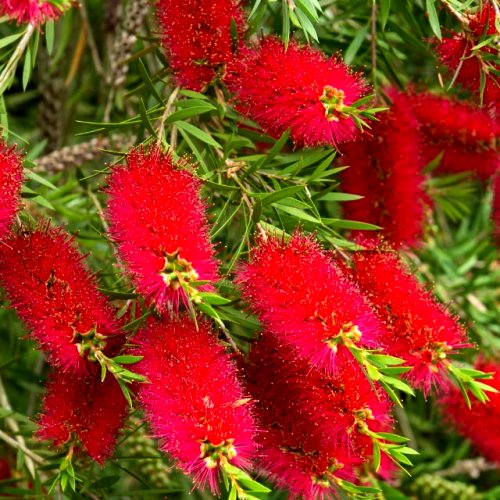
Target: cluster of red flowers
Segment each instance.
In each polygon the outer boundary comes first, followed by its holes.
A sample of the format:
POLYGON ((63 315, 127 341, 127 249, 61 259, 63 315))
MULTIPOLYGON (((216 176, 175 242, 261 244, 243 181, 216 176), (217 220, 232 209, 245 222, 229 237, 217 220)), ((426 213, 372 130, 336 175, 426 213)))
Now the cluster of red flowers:
POLYGON ((196 299, 197 291, 212 290, 210 283, 217 280, 217 266, 209 239, 205 208, 199 193, 200 184, 187 169, 190 165, 182 161, 174 162, 170 154, 164 154, 156 146, 149 150, 135 149, 130 152, 125 166, 116 167, 108 177, 108 216, 111 222, 110 234, 117 244, 117 250, 139 292, 161 313, 170 312, 161 320, 150 320, 133 340, 139 346, 133 353, 144 357, 136 367, 150 382, 139 389, 139 400, 164 450, 169 452, 185 472, 193 475, 198 485, 208 484, 216 492, 218 471, 226 463, 247 467, 254 449, 253 439, 254 427, 234 366, 212 334, 208 323, 198 321, 197 326, 186 314, 179 315, 180 304, 196 299))
POLYGON ((256 419, 262 431, 255 436, 260 447, 256 465, 279 486, 288 489, 293 495, 308 498, 328 498, 339 490, 339 480, 355 481, 361 467, 373 458, 373 443, 367 432, 390 432, 392 428, 389 403, 386 394, 368 381, 357 365, 348 362, 339 367, 335 375, 327 375, 315 369, 291 347, 281 343, 279 339, 266 332, 253 348, 245 372, 249 391, 256 401, 256 419))
POLYGON ((167 53, 170 65, 178 84, 196 91, 202 90, 216 78, 224 75, 226 65, 235 59, 239 41, 232 38, 244 36, 246 20, 239 1, 233 0, 202 1, 198 0, 158 0, 156 4, 157 16, 161 32, 162 43, 167 53), (234 25, 235 31, 231 32, 234 25))
POLYGON ((0 16, 7 16, 20 24, 24 24, 29 23, 38 26, 51 19, 57 19, 63 13, 64 9, 68 8, 71 2, 64 0, 58 2, 58 6, 46 0, 3 0, 0 3, 0 16))
POLYGON ((407 271, 396 252, 376 250, 354 252, 352 275, 371 303, 379 318, 386 326, 380 339, 380 343, 386 353, 404 359, 407 365, 413 368, 405 375, 413 385, 428 394, 432 386, 439 388, 445 385, 444 375, 449 362, 448 355, 466 346, 467 337, 465 332, 454 317, 435 301, 429 292, 423 289, 414 276, 407 271))
POLYGON ((468 104, 462 103, 428 93, 414 94, 410 92, 406 101, 420 125, 420 131, 422 135, 422 147, 421 151, 424 161, 424 165, 433 160, 441 152, 442 156, 437 172, 452 173, 471 171, 474 175, 483 180, 490 178, 500 169, 500 158, 498 152, 498 143, 500 139, 500 126, 497 120, 493 119, 487 111, 468 104))
POLYGON ((162 449, 178 460, 180 467, 187 473, 193 475, 197 485, 208 483, 213 492, 218 491, 217 476, 220 466, 227 462, 242 468, 248 468, 256 448, 253 441, 254 426, 248 402, 236 377, 236 369, 212 333, 210 324, 200 320, 197 325, 185 314, 173 320, 151 320, 134 338, 134 343, 139 344, 135 353, 144 357, 137 365, 137 371, 147 377, 150 383, 141 385, 138 396, 156 435, 160 441, 162 449))
POLYGON ((275 37, 264 37, 256 46, 246 47, 241 50, 239 59, 231 66, 226 80, 230 90, 234 93, 237 109, 257 122, 272 136, 278 137, 288 129, 295 144, 302 147, 329 145, 333 146, 351 139, 356 135, 357 129, 354 121, 345 108, 351 106, 367 92, 368 87, 360 77, 352 72, 338 57, 328 58, 320 51, 293 41, 286 48, 281 40, 275 37))
MULTIPOLYGON (((383 433, 392 431, 389 399, 376 381, 367 379, 366 367, 354 353, 375 351, 401 357, 411 368, 406 377, 427 393, 432 384, 439 385, 448 361, 446 356, 463 345, 466 336, 452 317, 423 290, 392 253, 375 251, 355 253, 353 270, 337 262, 335 256, 324 252, 313 238, 296 232, 288 242, 264 236, 251 253, 251 261, 239 268, 237 280, 264 327, 262 338, 254 345, 248 362, 241 362, 246 388, 238 379, 238 370, 212 332, 209 323, 180 311, 183 301, 200 299, 198 290, 217 278, 216 265, 199 184, 184 162, 173 163, 171 155, 156 148, 131 150, 124 166, 115 166, 108 178, 110 234, 117 243, 117 251, 137 289, 161 317, 151 317, 133 339, 135 346, 126 353, 141 357, 135 369, 149 381, 137 387, 138 400, 162 447, 199 486, 207 485, 216 493, 218 475, 227 463, 244 469, 255 465, 279 485, 307 498, 336 494, 346 481, 357 481, 386 444, 383 433)), ((48 385, 37 435, 59 446, 75 440, 99 464, 112 454, 115 438, 127 412, 121 382, 110 375, 100 381, 100 361, 113 358, 122 352, 126 339, 111 307, 97 289, 96 280, 85 268, 72 240, 61 230, 43 224, 35 230, 20 229, 9 236, 0 250, 0 280, 12 304, 56 369, 48 385)), ((385 456, 378 474, 385 477, 391 473, 392 461, 385 456)))
POLYGON ((345 203, 344 216, 349 219, 358 220, 381 226, 384 238, 394 246, 416 247, 421 241, 424 229, 426 207, 430 207, 430 200, 425 192, 424 167, 440 155, 437 173, 455 173, 467 171, 483 181, 490 178, 500 169, 500 159, 498 154, 499 126, 486 110, 426 92, 418 93, 411 91, 403 94, 391 90, 389 94, 393 102, 390 109, 373 128, 371 138, 348 143, 343 149, 342 163, 351 166, 341 173, 341 187, 346 192, 362 195, 362 199, 345 203))
POLYGON ((421 152, 421 142, 418 123, 400 94, 394 93, 391 109, 382 115, 381 120, 372 128, 372 138, 349 143, 343 148, 342 162, 350 167, 342 172, 341 185, 343 191, 363 196, 362 199, 346 203, 344 209, 344 216, 349 219, 361 221, 377 225, 383 228, 382 235, 395 246, 416 246, 422 239, 425 212, 424 208, 427 202, 424 191, 424 175, 422 171, 424 164, 421 152))
POLYGON ((32 336, 47 355, 50 363, 61 370, 76 374, 85 372, 95 358, 97 352, 105 348, 110 349, 118 341, 120 330, 115 318, 114 311, 105 298, 97 289, 97 285, 94 278, 82 264, 82 257, 73 244, 72 239, 59 228, 52 228, 47 224, 35 230, 22 230, 16 233, 12 233, 0 250, 0 279, 13 307, 21 319, 30 327, 32 336))
MULTIPOLYGON (((148 382, 137 387, 137 399, 162 447, 199 486, 207 485, 216 493, 218 475, 227 463, 246 469, 253 464, 294 495, 309 498, 335 497, 345 481, 358 481, 363 470, 369 470, 393 426, 388 397, 381 387, 382 373, 368 358, 381 354, 392 363, 404 360, 407 380, 425 393, 445 387, 450 354, 467 345, 466 334, 455 318, 428 293, 404 267, 395 251, 371 248, 353 253, 352 266, 338 262, 335 255, 325 252, 313 238, 296 231, 288 241, 263 235, 237 273, 237 282, 264 329, 241 369, 246 386, 238 379, 239 371, 213 333, 209 323, 182 310, 204 299, 200 292, 212 290, 219 273, 199 184, 188 163, 153 147, 131 149, 124 164, 113 168, 107 180, 109 236, 116 244, 118 258, 138 293, 155 311, 133 339, 135 346, 126 353, 141 358, 135 368, 148 382)), ((48 384, 37 435, 59 446, 74 440, 99 464, 111 455, 117 433, 127 412, 122 381, 109 374, 101 381, 101 365, 122 352, 127 340, 115 311, 97 287, 97 280, 85 267, 74 242, 62 229, 41 223, 36 229, 20 228, 3 239, 0 248, 0 280, 8 298, 55 370, 48 384)), ((265 37, 250 47, 238 41, 245 31, 245 18, 239 1, 212 2, 159 0, 156 5, 163 40, 177 83, 201 91, 220 75, 233 93, 237 108, 276 138, 290 128, 293 141, 299 146, 338 145, 356 136, 353 106, 367 92, 367 85, 340 60, 292 41, 287 48, 276 37, 265 37)), ((443 150, 442 171, 464 171, 463 161, 481 161, 476 175, 489 179, 499 167, 496 146, 498 127, 487 112, 427 93, 391 93, 392 107, 374 128, 372 140, 345 144, 345 161, 352 166, 343 177, 343 188, 367 197, 350 205, 351 217, 383 226, 386 238, 394 245, 416 245, 421 238, 426 201, 423 166, 443 150)), ((10 230, 17 206, 22 176, 19 156, 0 144, 0 231, 10 230)), ((11 16, 38 24, 53 15, 38 2, 21 2, 17 8, 7 1, 11 16), (27 6, 40 8, 37 17, 27 6)), ((442 401, 461 433, 472 435, 474 423, 463 416, 454 388, 442 401)), ((476 444, 483 453, 498 460, 490 443, 482 439, 476 444)), ((470 22, 470 31, 478 35, 478 25, 487 22, 481 17, 470 22)), ((386 477, 392 471, 386 456, 379 474, 386 477)), ((482 407, 474 407, 472 414, 484 418, 482 407)))
POLYGON ((257 43, 247 46, 239 40, 245 32, 245 18, 239 2, 233 0, 215 1, 188 1, 158 0, 157 5, 157 16, 160 24, 162 41, 178 84, 200 91, 219 74, 233 94, 237 109, 260 125, 271 136, 278 137, 290 128, 292 140, 299 146, 337 145, 353 138, 357 133, 356 125, 351 115, 352 111, 350 107, 367 93, 368 87, 361 77, 350 70, 339 57, 328 58, 319 50, 291 41, 287 47, 280 39, 270 36, 261 38, 257 43))
POLYGON ((263 240, 252 252, 251 262, 240 270, 238 277, 244 296, 250 303, 269 335, 275 336, 279 343, 295 349, 298 355, 317 368, 329 374, 335 374, 339 368, 355 360, 349 353, 349 348, 381 349, 386 353, 404 360, 412 369, 405 375, 413 385, 428 394, 432 385, 439 387, 443 383, 448 361, 447 356, 466 345, 466 334, 455 319, 425 291, 405 268, 395 252, 377 250, 354 252, 352 268, 336 265, 332 256, 324 253, 312 238, 296 233, 288 243, 274 239, 263 240))
POLYGON ((498 432, 500 425, 500 366, 498 362, 479 359, 475 364, 475 368, 484 372, 494 374, 492 380, 487 380, 483 382, 498 391, 489 393, 489 403, 485 405, 478 401, 472 401, 470 410, 466 405, 460 392, 457 388, 451 386, 448 393, 442 397, 439 401, 444 419, 455 427, 459 434, 469 439, 477 450, 490 461, 500 465, 500 436, 498 432))
MULTIPOLYGON (((147 154, 141 149, 132 150, 128 155, 126 165, 115 168, 108 178, 109 187, 107 191, 109 195, 107 214, 110 221, 110 235, 117 244, 118 252, 139 293, 143 294, 159 311, 178 310, 180 302, 187 300, 185 286, 194 281, 216 282, 217 278, 217 266, 212 245, 209 240, 204 204, 199 195, 199 181, 185 169, 190 166, 182 161, 174 162, 171 155, 162 153, 159 148, 151 148, 147 154), (181 223, 183 231, 177 230, 181 223)), ((210 283, 198 288, 202 290, 211 289, 210 283)))
POLYGON ((435 42, 437 53, 441 62, 448 68, 453 79, 478 96, 481 90, 481 75, 488 64, 491 66, 485 76, 483 94, 483 103, 497 111, 500 100, 500 82, 496 73, 500 68, 499 64, 491 61, 496 52, 492 47, 486 46, 477 47, 483 39, 497 33, 495 24, 496 14, 495 8, 490 1, 486 1, 476 13, 468 16, 468 25, 463 33, 452 32, 450 36, 435 42))
POLYGON ((22 171, 22 159, 16 152, 14 148, 9 148, 0 138, 0 240, 4 238, 8 233, 14 218, 19 202, 21 188, 23 176, 22 171))
POLYGON ((312 238, 296 233, 288 243, 272 238, 262 241, 252 250, 250 263, 242 267, 236 279, 241 285, 243 295, 251 304, 265 328, 283 343, 296 348, 298 353, 316 367, 329 373, 335 373, 337 365, 352 359, 348 349, 351 345, 372 348, 378 347, 383 328, 356 285, 337 267, 331 256, 327 255, 312 238))
POLYGON ((0 247, 0 281, 14 309, 31 330, 31 334, 37 341, 55 370, 48 385, 42 413, 39 419, 39 436, 53 441, 55 445, 61 445, 73 438, 77 439, 91 457, 100 463, 110 456, 116 436, 121 426, 126 413, 126 401, 117 382, 111 377, 100 383, 100 366, 96 361, 100 355, 115 356, 120 350, 125 340, 114 317, 114 312, 103 295, 98 292, 95 278, 82 266, 82 257, 73 244, 73 240, 59 228, 51 228, 48 223, 34 230, 23 229, 11 234, 0 247))

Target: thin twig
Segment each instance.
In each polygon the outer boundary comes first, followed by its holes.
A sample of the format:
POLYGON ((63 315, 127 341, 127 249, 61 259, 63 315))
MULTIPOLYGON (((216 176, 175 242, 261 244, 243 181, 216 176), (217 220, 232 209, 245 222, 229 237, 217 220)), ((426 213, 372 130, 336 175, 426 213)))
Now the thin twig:
MULTIPOLYGON (((18 448, 25 452, 26 456, 26 467, 34 479, 36 477, 34 464, 31 455, 32 452, 26 447, 24 439, 21 435, 18 434, 20 430, 17 421, 10 417, 5 417, 5 421, 7 425, 17 437, 14 439, 1 431, 0 432, 12 441, 11 442, 7 441, 0 433, 0 437, 13 446, 18 448)), ((0 406, 7 411, 12 411, 12 408, 8 399, 7 393, 6 393, 1 376, 0 377, 0 406)))
POLYGON ((86 6, 86 2, 82 0, 79 11, 81 16, 82 22, 85 27, 87 35, 87 40, 96 71, 99 75, 103 75, 104 73, 103 67, 97 47, 90 25, 86 6))
MULTIPOLYGON (((30 460, 33 467, 33 462, 36 462, 40 464, 44 463, 44 459, 42 457, 28 449, 25 444, 18 441, 7 434, 3 431, 0 430, 0 439, 1 439, 11 446, 22 451, 27 457, 26 462, 27 467, 28 465, 28 460, 30 460)), ((35 477, 34 469, 33 471, 32 476, 35 477)))
POLYGON ((177 97, 180 87, 176 87, 171 94, 166 102, 164 111, 161 118, 158 130, 157 141, 158 147, 161 143, 164 132, 165 127, 165 123, 168 117, 171 113, 172 108, 173 104, 177 97))
POLYGON ((474 459, 466 459, 458 461, 452 466, 446 469, 436 472, 435 474, 442 477, 466 474, 475 479, 479 477, 482 472, 498 469, 498 465, 487 461, 484 457, 479 457, 474 459))

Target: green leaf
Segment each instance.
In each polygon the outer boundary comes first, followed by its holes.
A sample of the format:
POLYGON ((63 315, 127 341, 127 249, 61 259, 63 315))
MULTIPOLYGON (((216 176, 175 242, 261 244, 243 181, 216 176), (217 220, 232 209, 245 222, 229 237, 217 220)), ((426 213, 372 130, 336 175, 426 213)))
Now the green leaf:
POLYGON ((341 219, 323 218, 322 220, 326 225, 331 226, 338 228, 349 229, 374 230, 382 229, 380 227, 373 224, 350 220, 345 219, 341 219))
POLYGON ((115 363, 122 364, 133 364, 138 362, 143 359, 143 356, 125 355, 120 355, 113 358, 112 359, 115 363))
POLYGON ((150 77, 143 60, 139 57, 138 64, 139 72, 144 83, 146 87, 150 92, 151 95, 155 98, 158 103, 163 103, 163 99, 156 89, 150 77))
POLYGON ((205 143, 220 149, 222 149, 221 144, 214 139, 208 134, 202 130, 195 126, 189 123, 182 121, 177 121, 176 126, 180 129, 182 129, 196 138, 205 143))
POLYGON ((25 56, 23 68, 22 79, 22 84, 23 90, 26 90, 31 76, 33 60, 33 51, 32 46, 33 45, 29 44, 26 51, 25 56))
POLYGON ((127 385, 124 381, 118 378, 116 379, 128 404, 131 409, 133 408, 133 405, 131 397, 128 386, 127 385))
POLYGON ((282 38, 285 44, 286 49, 288 46, 290 35, 290 13, 288 4, 287 0, 282 0, 282 38))
POLYGON ((50 19, 46 21, 44 26, 46 47, 49 57, 52 53, 54 45, 55 30, 54 21, 50 19))
POLYGON ((352 201, 361 199, 364 197, 359 195, 346 193, 336 192, 331 192, 324 195, 319 198, 319 201, 332 201, 337 202, 352 201))
POLYGON ((367 24, 360 30, 357 33, 349 45, 344 54, 344 60, 346 64, 350 64, 354 61, 355 57, 367 35, 369 30, 369 25, 367 24))
POLYGON ((225 298, 215 293, 207 292, 200 292, 199 295, 203 301, 204 302, 211 305, 224 305, 228 304, 232 301, 230 300, 225 298))
POLYGON ((377 441, 373 441, 373 467, 376 473, 379 470, 381 461, 381 456, 380 447, 377 441))
POLYGON ((391 0, 379 0, 380 8, 380 14, 379 19, 382 30, 384 31, 385 29, 390 12, 391 6, 391 0))
POLYGON ((275 203, 276 208, 302 220, 315 223, 320 225, 321 221, 314 217, 308 214, 308 213, 301 209, 285 206, 281 204, 275 203))
POLYGON ((180 110, 173 113, 166 119, 165 123, 172 123, 190 117, 197 116, 216 110, 216 108, 208 103, 207 104, 198 106, 188 107, 180 110))
POLYGON ((12 35, 7 36, 0 39, 0 49, 1 49, 13 43, 21 37, 24 33, 25 32, 20 32, 12 35))
POLYGON ((441 29, 438 15, 436 9, 435 4, 435 0, 426 0, 426 10, 429 20, 431 28, 433 32, 440 41, 442 38, 441 29))
POLYGON ((48 180, 34 172, 34 171, 29 170, 25 173, 26 177, 43 185, 53 190, 58 190, 58 188, 48 180))
POLYGON ((292 186, 276 191, 272 193, 263 195, 260 200, 263 206, 267 206, 285 198, 292 196, 297 193, 304 190, 304 186, 300 185, 298 186, 292 186))
POLYGON ((385 376, 384 375, 383 379, 385 383, 389 384, 395 388, 414 396, 415 394, 412 388, 407 384, 401 380, 396 378, 385 376))
POLYGON ((393 442, 398 443, 405 443, 409 441, 409 438, 395 434, 383 432, 380 432, 376 433, 377 437, 393 442))
POLYGON ((113 485, 117 483, 120 479, 120 476, 116 475, 109 475, 111 476, 106 476, 101 478, 90 485, 90 490, 97 489, 103 489, 108 488, 113 485))
POLYGON ((204 100, 208 100, 208 97, 203 94, 191 90, 185 89, 181 89, 179 92, 180 94, 190 98, 204 100))
POLYGON ((403 364, 405 362, 403 359, 392 356, 387 355, 375 354, 369 354, 368 359, 376 364, 380 367, 386 366, 397 365, 403 364))

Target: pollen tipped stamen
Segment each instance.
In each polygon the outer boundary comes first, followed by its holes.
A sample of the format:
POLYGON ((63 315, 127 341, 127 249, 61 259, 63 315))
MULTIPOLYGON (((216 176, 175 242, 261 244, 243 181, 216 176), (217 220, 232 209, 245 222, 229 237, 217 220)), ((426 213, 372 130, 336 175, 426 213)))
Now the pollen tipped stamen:
POLYGON ((160 272, 166 285, 174 290, 179 289, 183 283, 187 283, 198 280, 199 276, 189 261, 180 257, 178 250, 171 254, 167 253, 165 255, 165 263, 164 267, 160 272))
POLYGON ((336 472, 344 468, 344 464, 335 459, 333 461, 325 472, 319 476, 312 476, 311 479, 312 483, 326 489, 330 489, 338 483, 338 479, 335 475, 336 472))
POLYGON ((319 99, 325 109, 325 116, 328 121, 339 121, 340 118, 344 118, 348 115, 344 111, 344 102, 345 94, 343 90, 335 88, 329 85, 326 85, 323 90, 323 92, 319 99))
POLYGON ((200 456, 205 462, 208 469, 215 469, 221 464, 226 463, 236 457, 237 453, 233 443, 235 439, 228 439, 216 445, 214 445, 208 441, 203 442, 200 447, 200 456))
POLYGON ((76 344, 80 356, 93 362, 98 361, 99 354, 105 349, 107 343, 106 341, 107 337, 99 333, 94 328, 83 334, 75 331, 72 343, 76 344))
POLYGON ((347 324, 343 326, 338 334, 325 340, 325 343, 336 353, 340 344, 347 347, 357 344, 362 338, 362 334, 357 325, 347 324))

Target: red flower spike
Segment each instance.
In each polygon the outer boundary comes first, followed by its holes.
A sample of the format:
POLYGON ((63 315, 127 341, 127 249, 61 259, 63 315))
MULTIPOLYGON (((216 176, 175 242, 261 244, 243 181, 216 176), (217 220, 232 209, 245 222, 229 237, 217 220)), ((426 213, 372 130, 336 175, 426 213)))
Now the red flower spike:
MULTIPOLYGON (((167 308, 177 310, 180 302, 187 299, 182 285, 194 280, 214 281, 218 279, 214 251, 209 239, 209 232, 205 211, 205 205, 200 198, 200 183, 192 174, 181 168, 189 166, 182 161, 174 163, 171 154, 163 154, 159 148, 153 147, 147 152, 142 149, 132 149, 126 158, 126 165, 115 168, 108 178, 109 186, 107 191, 109 195, 107 215, 110 221, 110 235, 117 243, 119 255, 124 262, 138 292, 142 294, 162 312, 167 308)), ((212 285, 203 285, 198 290, 210 290, 212 285)))
POLYGON ((296 232, 288 243, 272 238, 261 242, 252 250, 250 262, 239 270, 237 279, 246 298, 267 330, 285 343, 296 347, 299 355, 308 360, 315 366, 329 373, 334 373, 337 366, 352 358, 346 346, 353 345, 369 348, 378 348, 378 338, 381 334, 381 325, 357 286, 345 276, 332 260, 313 239, 296 232))
POLYGON ((14 148, 8 148, 4 142, 0 138, 0 239, 3 239, 9 231, 19 204, 20 198, 20 194, 23 178, 22 158, 17 153, 14 148))
POLYGON ((382 194, 384 190, 384 183, 382 178, 377 175, 377 167, 375 159, 372 153, 372 140, 367 139, 346 143, 342 149, 342 155, 340 158, 340 163, 349 167, 341 173, 341 187, 344 192, 362 196, 362 199, 351 201, 342 205, 343 215, 347 219, 369 223, 378 225, 382 216, 382 194))
POLYGON ((373 250, 354 253, 354 264, 353 277, 370 300, 378 315, 387 325, 384 336, 380 340, 386 353, 404 359, 413 369, 404 375, 414 387, 421 389, 427 396, 432 386, 439 388, 444 382, 443 376, 447 369, 447 356, 458 349, 466 346, 466 334, 454 317, 428 293, 406 269, 395 252, 373 250))
POLYGON ((473 445, 484 457, 500 466, 500 435, 497 431, 500 427, 500 363, 493 361, 478 360, 475 364, 475 368, 487 373, 494 373, 492 380, 482 380, 481 382, 492 387, 498 391, 497 393, 488 392, 489 402, 483 403, 477 400, 471 400, 471 409, 467 407, 459 389, 450 385, 450 391, 439 400, 444 420, 453 425, 461 436, 469 439, 473 445))
POLYGON ((408 102, 411 106, 413 112, 420 123, 423 131, 428 137, 446 142, 451 141, 455 143, 484 150, 495 150, 500 136, 500 126, 486 111, 472 106, 429 93, 419 93, 408 96, 408 102))
POLYGON ((48 384, 42 412, 38 419, 39 428, 37 432, 37 438, 51 440, 56 447, 63 445, 72 439, 82 446, 86 453, 95 461, 102 465, 113 452, 117 435, 128 412, 127 404, 120 387, 112 375, 108 374, 103 382, 100 381, 100 369, 95 364, 88 374, 76 376, 70 373, 62 372, 57 372, 52 375, 48 384))
POLYGON ((489 2, 485 2, 482 7, 476 13, 468 15, 469 21, 467 33, 460 33, 452 32, 451 36, 435 42, 436 51, 441 62, 447 67, 454 80, 478 95, 481 88, 481 74, 484 74, 483 104, 497 110, 500 99, 500 83, 498 79, 489 68, 485 72, 486 60, 488 60, 488 65, 497 70, 500 68, 497 64, 492 63, 491 59, 495 52, 491 47, 486 46, 474 50, 475 46, 482 42, 483 37, 496 34, 495 18, 496 14, 494 6, 489 2))
POLYGON ((485 35, 493 35, 497 33, 497 30, 495 25, 496 15, 496 10, 489 0, 486 0, 483 4, 481 9, 480 9, 473 15, 469 15, 469 30, 473 32, 478 37, 485 35))
POLYGON ((157 16, 161 34, 162 42, 178 85, 183 86, 196 91, 200 91, 225 71, 225 65, 234 60, 238 42, 233 39, 232 27, 234 23, 238 38, 243 37, 245 30, 245 14, 238 0, 206 0, 202 2, 198 0, 157 0, 156 5, 157 16))
POLYGON ((184 316, 174 320, 161 322, 151 319, 132 341, 139 346, 134 353, 145 357, 136 365, 136 370, 147 378, 150 383, 141 385, 138 397, 154 430, 155 436, 161 440, 161 449, 177 460, 180 467, 186 474, 192 474, 197 485, 204 486, 207 482, 213 492, 217 492, 217 477, 221 463, 226 461, 240 468, 247 468, 255 448, 253 441, 254 426, 248 405, 236 376, 236 369, 212 333, 208 322, 200 321, 197 327, 188 317, 184 316))
MULTIPOLYGON (((17 21, 18 24, 27 24, 40 25, 51 19, 56 19, 62 15, 63 11, 62 9, 47 1, 39 0, 3 0, 0 4, 0 17, 6 16, 17 21)), ((63 8, 68 8, 70 3, 63 1, 62 4, 63 8)))
POLYGON ((424 164, 427 165, 442 153, 441 161, 435 172, 439 174, 443 173, 448 174, 468 172, 479 179, 485 181, 491 178, 496 172, 500 171, 500 155, 495 151, 470 148, 465 148, 461 145, 452 144, 441 142, 433 144, 431 138, 428 138, 426 143, 422 147, 421 152, 424 164))
POLYGON ((245 368, 248 389, 256 402, 255 409, 257 421, 263 429, 256 436, 260 449, 257 464, 277 485, 290 491, 294 497, 301 496, 307 499, 336 497, 338 480, 355 481, 356 469, 372 459, 372 441, 362 430, 364 425, 372 432, 391 431, 390 405, 385 394, 372 386, 355 363, 345 363, 334 376, 329 376, 311 367, 307 361, 299 357, 293 348, 283 345, 272 335, 264 334, 262 339, 254 345, 250 355, 250 362, 245 368))
POLYGON ((367 94, 368 86, 358 75, 353 73, 338 57, 328 58, 317 49, 290 41, 287 49, 277 37, 268 37, 260 40, 259 45, 242 49, 240 57, 230 68, 226 82, 236 97, 237 109, 262 126, 265 131, 274 137, 279 137, 290 127, 291 136, 296 145, 300 147, 327 145, 334 146, 354 138, 358 133, 354 120, 343 110, 367 94))
POLYGON ((389 111, 381 115, 381 120, 372 127, 372 140, 349 143, 345 146, 342 163, 351 166, 342 172, 341 186, 343 191, 364 196, 361 200, 352 201, 343 205, 344 218, 371 223, 382 227, 381 233, 385 239, 395 246, 416 247, 422 239, 424 222, 424 205, 428 203, 424 190, 424 177, 421 171, 425 164, 421 154, 421 143, 418 123, 405 101, 405 95, 393 93, 393 105, 389 111))
POLYGON ((97 351, 114 354, 123 337, 120 333, 113 308, 108 304, 106 299, 97 289, 96 280, 83 265, 82 259, 71 237, 60 228, 51 228, 48 223, 43 227, 33 230, 23 230, 10 236, 0 248, 0 280, 14 309, 31 330, 31 335, 39 344, 41 349, 47 353, 50 363, 61 370, 82 375, 95 362, 95 355, 97 351))

